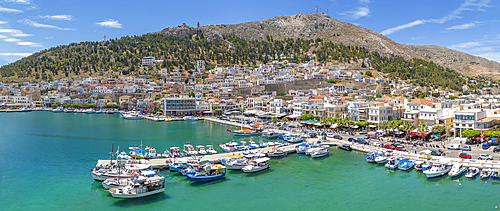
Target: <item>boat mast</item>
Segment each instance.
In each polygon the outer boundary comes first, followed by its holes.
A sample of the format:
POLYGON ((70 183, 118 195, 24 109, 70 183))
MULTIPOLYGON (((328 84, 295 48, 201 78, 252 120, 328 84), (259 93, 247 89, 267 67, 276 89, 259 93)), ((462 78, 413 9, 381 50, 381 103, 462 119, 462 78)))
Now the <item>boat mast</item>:
POLYGON ((111 167, 113 164, 113 147, 114 143, 112 143, 111 157, 111 167))

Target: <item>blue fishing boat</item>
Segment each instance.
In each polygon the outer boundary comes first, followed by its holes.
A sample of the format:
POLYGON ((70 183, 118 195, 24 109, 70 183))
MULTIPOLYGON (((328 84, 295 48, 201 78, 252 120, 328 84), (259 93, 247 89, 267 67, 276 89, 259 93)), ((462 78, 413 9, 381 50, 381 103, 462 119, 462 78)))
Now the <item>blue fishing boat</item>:
POLYGON ((226 171, 226 167, 216 164, 208 164, 197 169, 194 174, 186 174, 187 179, 193 181, 209 181, 219 179, 225 176, 226 171))
POLYGON ((367 154, 369 156, 366 159, 368 163, 374 163, 376 162, 375 159, 380 156, 381 156, 381 153, 379 152, 375 152, 373 151, 367 154))
POLYGON ((398 169, 404 171, 410 170, 414 167, 415 163, 415 160, 411 159, 401 159, 399 164, 398 169))

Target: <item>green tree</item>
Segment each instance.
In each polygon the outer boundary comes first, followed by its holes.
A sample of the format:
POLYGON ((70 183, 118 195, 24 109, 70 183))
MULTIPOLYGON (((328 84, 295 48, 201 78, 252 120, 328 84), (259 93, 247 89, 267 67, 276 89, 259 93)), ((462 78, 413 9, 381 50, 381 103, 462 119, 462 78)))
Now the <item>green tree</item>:
POLYGON ((283 117, 281 121, 284 123, 287 123, 289 121, 288 118, 284 117, 283 117))
POLYGON ((401 130, 405 132, 405 139, 408 140, 408 136, 410 131, 414 129, 414 124, 412 122, 408 121, 404 121, 400 128, 401 130))
POLYGON ((462 136, 466 137, 467 138, 471 139, 480 135, 481 135, 481 132, 476 130, 465 130, 462 132, 462 136))
POLYGON ((301 121, 305 121, 315 119, 314 115, 310 114, 304 114, 300 116, 299 119, 301 121))
POLYGON ((417 132, 421 134, 422 134, 422 142, 425 137, 425 134, 429 133, 429 129, 427 125, 422 123, 423 124, 420 124, 417 128, 417 132))
POLYGON ((371 71, 366 71, 365 74, 366 75, 370 77, 374 77, 373 76, 371 71))
POLYGON ((274 123, 278 122, 278 118, 277 117, 273 117, 272 120, 273 124, 274 123))

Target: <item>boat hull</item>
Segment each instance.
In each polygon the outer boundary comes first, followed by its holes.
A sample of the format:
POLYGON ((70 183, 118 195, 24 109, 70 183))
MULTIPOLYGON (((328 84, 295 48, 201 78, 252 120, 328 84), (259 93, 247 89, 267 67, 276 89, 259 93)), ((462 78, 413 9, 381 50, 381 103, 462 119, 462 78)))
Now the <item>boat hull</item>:
POLYGON ((223 174, 211 176, 196 176, 188 174, 186 174, 186 177, 189 179, 187 180, 194 181, 209 181, 219 179, 225 176, 225 173, 223 174))
POLYGON ((255 167, 251 169, 243 169, 243 172, 247 173, 251 173, 260 171, 270 168, 270 166, 268 163, 267 165, 259 167, 255 167))
POLYGON ((165 190, 165 188, 159 188, 161 189, 145 192, 146 193, 134 194, 127 194, 115 193, 110 191, 111 195, 115 198, 139 198, 148 196, 164 192, 165 190))
POLYGON ((325 152, 327 153, 312 153, 311 156, 312 158, 316 158, 323 157, 329 155, 329 152, 325 152))

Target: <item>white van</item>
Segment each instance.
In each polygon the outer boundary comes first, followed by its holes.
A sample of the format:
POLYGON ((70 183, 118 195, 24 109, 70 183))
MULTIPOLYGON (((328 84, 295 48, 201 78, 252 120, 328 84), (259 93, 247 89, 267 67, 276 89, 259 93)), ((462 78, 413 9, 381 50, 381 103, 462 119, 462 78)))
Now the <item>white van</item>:
POLYGON ((455 144, 450 144, 448 147, 449 150, 460 150, 461 148, 460 144, 459 144, 453 143, 455 144))

